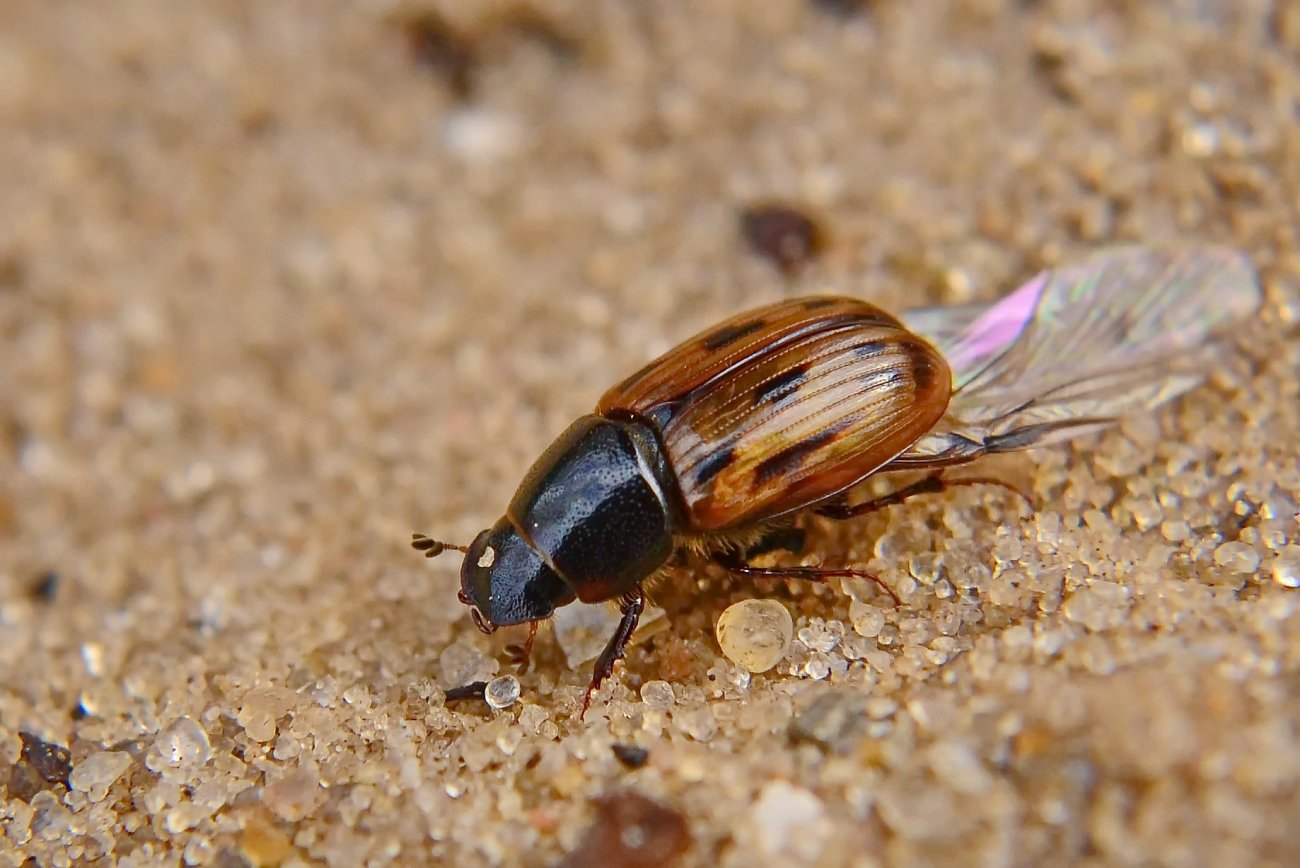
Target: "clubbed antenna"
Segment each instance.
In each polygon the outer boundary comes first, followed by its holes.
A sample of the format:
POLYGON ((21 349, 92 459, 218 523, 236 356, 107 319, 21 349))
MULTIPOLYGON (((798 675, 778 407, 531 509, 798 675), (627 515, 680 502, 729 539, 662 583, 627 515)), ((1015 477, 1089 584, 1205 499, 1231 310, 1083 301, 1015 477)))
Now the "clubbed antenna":
POLYGON ((426 557, 431 558, 438 556, 447 550, 452 550, 467 554, 467 547, 444 542, 433 539, 424 534, 414 532, 411 545, 414 549, 424 552, 426 557))

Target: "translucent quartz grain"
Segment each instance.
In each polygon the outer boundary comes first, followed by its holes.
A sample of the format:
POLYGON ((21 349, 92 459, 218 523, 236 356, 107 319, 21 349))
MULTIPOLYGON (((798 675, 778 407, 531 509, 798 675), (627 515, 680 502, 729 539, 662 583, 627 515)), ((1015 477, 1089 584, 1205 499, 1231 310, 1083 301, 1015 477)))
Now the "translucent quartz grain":
POLYGON ((793 621, 789 612, 782 604, 774 600, 760 600, 750 599, 733 604, 722 613, 716 625, 716 636, 723 654, 734 663, 753 673, 765 672, 773 668, 788 655, 793 639, 793 621))
POLYGON ((850 604, 849 615, 854 631, 860 636, 866 638, 874 638, 879 634, 885 625, 885 614, 881 608, 855 600, 850 604))
POLYGON ((1290 545, 1283 548, 1278 554, 1272 566, 1272 578, 1277 584, 1287 588, 1295 588, 1300 587, 1300 546, 1290 545))
POLYGON ((1246 543, 1233 541, 1225 543, 1217 547, 1214 554, 1215 562, 1221 566, 1234 572, 1242 574, 1252 574, 1258 569, 1261 559, 1260 554, 1252 547, 1246 543))
POLYGON ((821 855, 830 826, 824 807, 820 799, 810 791, 779 780, 765 785, 752 809, 751 820, 760 850, 769 857, 785 857, 804 862, 814 861, 821 855))
POLYGON ((640 693, 643 702, 652 708, 661 709, 671 708, 675 703, 675 698, 671 685, 661 680, 652 680, 642 685, 640 693))
POLYGON ((106 794, 108 788, 130 768, 133 759, 128 753, 119 751, 101 751, 91 754, 75 764, 69 778, 72 790, 88 792, 92 801, 100 801, 106 794))
POLYGON ((145 762, 155 773, 170 768, 185 770, 202 766, 207 762, 211 754, 211 747, 207 734, 201 725, 189 717, 180 717, 160 734, 154 744, 156 755, 151 755, 145 762))
POLYGON ((517 678, 513 675, 506 675, 491 680, 485 687, 484 698, 488 705, 494 709, 504 709, 515 703, 520 697, 521 687, 517 678))

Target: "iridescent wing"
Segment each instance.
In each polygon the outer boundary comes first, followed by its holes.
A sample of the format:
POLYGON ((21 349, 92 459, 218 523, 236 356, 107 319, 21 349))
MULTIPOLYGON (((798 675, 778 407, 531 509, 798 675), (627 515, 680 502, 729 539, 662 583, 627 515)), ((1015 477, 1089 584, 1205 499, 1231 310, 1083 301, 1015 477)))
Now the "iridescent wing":
POLYGON ((1259 310, 1261 295, 1254 268, 1242 253, 1222 248, 1166 249, 1135 246, 1108 249, 1076 263, 1042 273, 1004 299, 986 306, 917 309, 903 315, 904 324, 933 342, 952 367, 954 391, 946 414, 936 427, 886 468, 903 469, 961 463, 985 453, 1012 451, 1064 440, 1111 425, 1125 413, 1153 408, 1199 385, 1212 365, 1218 337, 1259 310))
POLYGON ((754 524, 821 501, 860 481, 913 444, 943 415, 951 388, 950 369, 930 345, 881 310, 853 298, 819 297, 786 301, 737 316, 681 344, 615 387, 602 398, 596 411, 603 414, 631 413, 654 424, 678 483, 690 531, 709 532, 754 524))

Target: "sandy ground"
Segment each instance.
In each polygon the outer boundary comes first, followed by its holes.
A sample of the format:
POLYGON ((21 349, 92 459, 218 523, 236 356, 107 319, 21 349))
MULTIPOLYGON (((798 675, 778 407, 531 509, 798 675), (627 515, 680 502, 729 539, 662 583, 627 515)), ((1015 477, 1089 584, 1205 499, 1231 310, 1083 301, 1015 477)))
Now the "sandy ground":
POLYGON ((222 2, 4 0, 0 15, 0 862, 17 865, 666 864, 1291 865, 1300 851, 1300 590, 1299 393, 1300 6, 1287 0, 740 2, 222 2), (1259 263, 1269 304, 1205 389, 1103 437, 986 466, 1036 494, 1033 515, 995 489, 965 489, 841 527, 813 523, 810 555, 865 565, 905 593, 901 608, 866 590, 749 585, 694 567, 660 590, 664 630, 640 645, 579 723, 586 668, 571 669, 546 633, 514 706, 444 702, 444 689, 507 671, 505 647, 519 631, 480 636, 456 599, 456 560, 424 561, 406 546, 414 529, 464 541, 496 519, 533 456, 610 384, 698 328, 750 305, 813 290, 858 294, 886 307, 995 297, 1041 267, 1116 240, 1229 242, 1259 263), (726 605, 751 596, 781 600, 795 617, 796 642, 782 665, 753 678, 721 658, 712 627, 726 605), (826 233, 821 256, 783 272, 744 243, 740 209, 767 200, 804 208, 826 233))

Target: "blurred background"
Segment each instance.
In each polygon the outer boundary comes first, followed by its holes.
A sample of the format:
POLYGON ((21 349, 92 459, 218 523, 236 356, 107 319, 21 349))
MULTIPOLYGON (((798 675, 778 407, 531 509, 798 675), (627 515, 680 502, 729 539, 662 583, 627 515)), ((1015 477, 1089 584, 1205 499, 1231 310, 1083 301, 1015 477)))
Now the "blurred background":
MULTIPOLYGON (((121 864, 414 864, 437 859, 536 864, 635 859, 599 836, 631 816, 666 832, 658 861, 936 864, 976 852, 988 863, 1286 864, 1300 847, 1293 822, 1300 765, 1296 747, 1295 497, 1300 253, 1300 6, 1288 0, 903 0, 339 2, 112 3, 4 0, 0 21, 0 760, 9 769, 0 843, 19 865, 122 859, 121 864), (1060 552, 1066 593, 1100 577, 1121 588, 1111 618, 1063 614, 1028 591, 982 613, 958 651, 1066 631, 1043 648, 995 654, 962 690, 948 689, 923 637, 913 670, 886 672, 910 645, 861 635, 886 661, 864 669, 886 726, 838 754, 789 746, 785 727, 828 684, 798 668, 718 693, 712 623, 736 588, 692 613, 692 578, 663 638, 631 655, 619 713, 582 727, 571 712, 587 676, 544 649, 513 713, 450 708, 439 694, 458 676, 495 673, 500 642, 478 636, 455 598, 455 561, 425 563, 405 547, 413 529, 464 542, 497 517, 532 458, 611 383, 719 317, 787 295, 824 291, 862 296, 886 308, 993 298, 1043 267, 1111 242, 1176 240, 1234 244, 1261 266, 1269 300, 1250 354, 1160 427, 1010 465, 1049 505, 1032 527, 974 494, 953 499, 966 516, 918 530, 904 516, 822 535, 823 545, 900 574, 910 545, 938 551, 955 526, 976 560, 1002 537, 1060 552), (659 807, 589 801, 624 784, 610 740, 655 744, 640 786, 659 807), (1145 612, 1122 566, 1146 559, 1184 564, 1149 600, 1189 599, 1186 612, 1145 612), (1264 505, 1247 553, 1215 558, 1237 498, 1264 505), (1186 648, 1142 644, 1176 624, 1215 637, 1199 659, 1234 664, 1205 674, 1186 648), (1168 691, 1167 703, 1094 728, 1089 715, 1168 691), (646 711, 643 684, 674 683, 681 712, 646 711), (1119 566, 1087 560, 1118 534, 1141 549, 1119 566), (1138 668, 1082 689, 1068 672, 1109 675, 1117 655, 1138 668), (724 707, 743 698, 771 715, 748 723, 724 707), (923 688, 937 690, 945 709, 925 719, 923 688), (947 731, 967 740, 925 753, 947 731), (1032 730, 1024 757, 1006 744, 1032 730)), ((847 597, 781 589, 800 625, 850 622, 847 597)), ((920 636, 943 601, 917 603, 920 636)))

